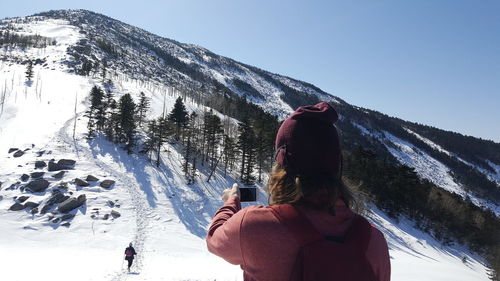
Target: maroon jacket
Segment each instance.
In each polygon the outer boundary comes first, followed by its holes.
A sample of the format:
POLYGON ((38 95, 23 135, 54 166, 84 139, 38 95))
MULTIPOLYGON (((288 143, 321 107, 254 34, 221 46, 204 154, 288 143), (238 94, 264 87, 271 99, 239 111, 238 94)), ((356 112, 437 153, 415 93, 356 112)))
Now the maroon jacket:
MULTIPOLYGON (((240 211, 241 207, 238 196, 233 196, 216 212, 206 238, 209 251, 223 258, 230 263, 240 265, 244 272, 244 280, 268 280, 279 281, 288 279, 298 252, 299 246, 292 235, 279 221, 268 207, 262 206, 250 206, 240 211)), ((335 216, 319 211, 301 209, 316 228, 324 235, 343 236, 355 214, 340 201, 337 205, 335 216)), ((378 281, 390 281, 390 263, 387 243, 382 233, 373 226, 371 237, 366 256, 376 276, 378 281)))

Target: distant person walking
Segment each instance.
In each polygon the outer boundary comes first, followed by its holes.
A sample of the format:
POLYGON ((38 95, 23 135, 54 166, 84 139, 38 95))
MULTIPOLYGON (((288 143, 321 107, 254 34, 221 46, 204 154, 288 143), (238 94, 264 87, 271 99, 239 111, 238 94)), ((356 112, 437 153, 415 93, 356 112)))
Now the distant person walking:
POLYGON ((125 260, 129 261, 128 262, 128 270, 130 273, 130 269, 132 265, 134 258, 135 255, 137 254, 135 250, 130 242, 129 247, 128 246, 125 250, 125 260))
POLYGON ((245 280, 283 281, 294 280, 319 281, 390 281, 390 262, 387 243, 382 233, 363 217, 353 212, 351 208, 355 202, 350 190, 342 180, 342 160, 339 136, 334 124, 338 119, 338 114, 328 103, 323 102, 316 105, 300 107, 282 123, 276 137, 276 161, 270 175, 266 188, 269 195, 269 206, 252 206, 241 209, 238 186, 234 184, 232 189, 225 189, 222 198, 225 204, 216 212, 206 238, 209 251, 223 258, 227 261, 241 266, 245 280))

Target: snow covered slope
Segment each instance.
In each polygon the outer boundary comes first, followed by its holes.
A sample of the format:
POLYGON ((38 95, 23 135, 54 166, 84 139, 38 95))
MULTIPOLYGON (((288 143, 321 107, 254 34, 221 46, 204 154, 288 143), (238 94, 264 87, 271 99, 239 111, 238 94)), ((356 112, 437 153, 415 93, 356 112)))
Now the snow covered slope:
MULTIPOLYGON (((3 89, 6 94, 0 117, 0 228, 0 249, 6 254, 0 255, 1 276, 7 280, 142 280, 242 280, 241 270, 208 253, 204 239, 211 217, 220 205, 220 193, 237 181, 234 175, 223 176, 218 170, 210 183, 206 182, 209 171, 201 170, 196 184, 188 186, 181 172, 181 157, 177 147, 166 143, 161 159, 162 165, 157 169, 142 155, 130 155, 102 138, 97 138, 89 142, 85 139, 86 119, 82 116, 88 105, 88 95, 92 86, 101 84, 98 75, 81 76, 74 73, 74 58, 71 54, 75 43, 85 39, 85 34, 67 20, 40 18, 23 21, 2 21, 11 24, 26 34, 36 34, 55 39, 58 44, 42 49, 4 49, 0 63, 0 94, 3 89), (44 192, 22 194, 30 197, 28 201, 39 202, 46 201, 61 182, 66 182, 68 195, 86 195, 87 200, 85 205, 71 212, 75 216, 66 227, 63 222, 48 218, 53 214, 31 214, 28 210, 8 211, 20 190, 8 188, 19 181, 22 174, 41 170, 34 167, 35 162, 63 158, 77 160, 74 169, 68 170, 63 179, 55 179, 52 172, 44 171, 51 186, 44 192), (104 189, 95 184, 85 187, 74 185, 73 178, 85 178, 89 174, 101 179, 113 179, 117 183, 110 189, 104 189), (123 249, 130 241, 134 244, 139 255, 130 275, 124 272, 123 249), (33 83, 25 83, 26 66, 22 61, 39 58, 45 62, 35 65, 33 83), (24 151, 24 155, 15 158, 8 150, 14 146, 24 151), (108 216, 112 211, 120 212, 120 217, 108 216)), ((480 258, 458 246, 444 246, 429 236, 413 228, 411 222, 390 220, 381 212, 372 206, 371 220, 383 230, 389 243, 394 280, 487 280, 487 269, 480 258)), ((205 65, 200 68, 218 78, 219 82, 236 91, 238 87, 227 81, 235 72, 265 98, 254 97, 256 102, 281 115, 291 110, 291 106, 282 100, 283 86, 279 89, 257 70, 249 66, 233 69, 211 67, 209 61, 225 59, 209 55, 206 50, 195 46, 166 47, 188 64, 201 62, 199 57, 190 55, 186 48, 202 57, 205 65)), ((184 80, 175 84, 179 91, 169 90, 171 85, 151 78, 143 79, 118 67, 112 72, 116 95, 130 93, 136 98, 141 91, 152 99, 151 118, 160 115, 164 96, 169 110, 179 94, 185 94, 196 81, 190 81, 184 72, 165 76, 169 79, 182 76, 184 80)), ((267 73, 286 86, 319 96, 324 94, 298 81, 267 73)), ((189 95, 185 102, 188 110, 203 112, 207 107, 197 105, 189 95)), ((257 204, 266 204, 265 195, 260 192, 257 204)), ((132 33, 141 31, 129 26, 121 26, 132 33)), ((168 45, 170 41, 158 39, 160 44, 168 45)), ((333 102, 343 103, 333 97, 327 97, 333 102)))

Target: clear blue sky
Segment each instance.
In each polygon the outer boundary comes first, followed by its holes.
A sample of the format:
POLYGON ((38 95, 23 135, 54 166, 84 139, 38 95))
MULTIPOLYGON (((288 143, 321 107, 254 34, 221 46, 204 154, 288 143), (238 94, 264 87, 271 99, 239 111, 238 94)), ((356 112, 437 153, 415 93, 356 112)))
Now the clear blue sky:
POLYGON ((355 105, 377 110, 392 116, 441 128, 500 142, 500 0, 347 0, 343 1, 245 0, 112 1, 100 0, 73 1, 27 0, 10 1, 2 0, 0 7, 0 18, 22 16, 53 9, 89 9, 142 28, 159 35, 182 42, 197 44, 221 55, 274 72, 309 82, 355 105))

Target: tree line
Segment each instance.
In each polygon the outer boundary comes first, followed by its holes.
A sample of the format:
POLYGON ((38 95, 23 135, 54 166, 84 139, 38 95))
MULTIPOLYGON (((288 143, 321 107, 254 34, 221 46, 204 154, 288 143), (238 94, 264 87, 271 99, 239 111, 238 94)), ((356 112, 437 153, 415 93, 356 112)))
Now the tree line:
POLYGON ((447 191, 426 180, 419 178, 414 169, 401 165, 395 165, 387 161, 383 161, 372 151, 359 146, 349 151, 344 151, 344 174, 348 181, 360 183, 358 188, 369 196, 376 205, 390 216, 394 218, 405 216, 413 220, 418 228, 430 234, 445 244, 450 244, 454 241, 467 245, 473 250, 485 256, 493 270, 490 277, 494 280, 498 280, 500 268, 500 221, 492 211, 477 206, 468 198, 464 199, 459 195, 447 191))
POLYGON ((91 139, 100 134, 104 135, 108 140, 122 145, 128 153, 140 152, 145 154, 159 167, 161 163, 161 153, 166 142, 176 146, 183 156, 182 168, 188 183, 191 184, 195 182, 199 170, 202 166, 212 174, 218 168, 225 174, 232 172, 238 172, 240 180, 243 184, 252 185, 257 181, 262 182, 266 173, 270 170, 273 161, 274 149, 274 137, 279 124, 274 117, 270 123, 267 114, 253 115, 248 114, 238 121, 227 117, 223 119, 212 109, 201 112, 188 112, 181 96, 177 98, 172 109, 168 110, 164 107, 162 115, 153 119, 148 119, 148 111, 150 107, 150 101, 142 91, 137 104, 130 94, 123 95, 117 100, 110 89, 104 90, 95 85, 90 91, 90 105, 84 116, 88 118, 87 127, 87 138, 91 139))
POLYGON ((0 46, 8 47, 6 46, 25 48, 29 47, 40 48, 45 48, 51 45, 56 45, 56 40, 38 35, 24 35, 15 33, 8 30, 0 30, 0 46))

